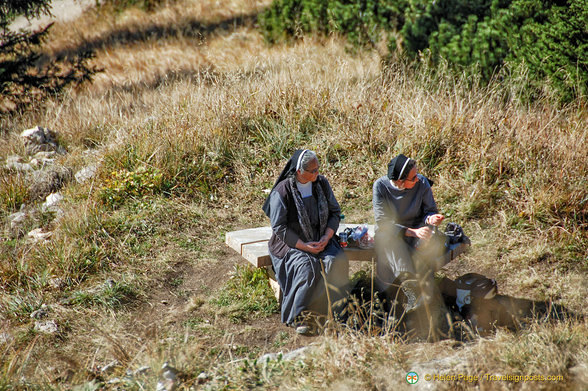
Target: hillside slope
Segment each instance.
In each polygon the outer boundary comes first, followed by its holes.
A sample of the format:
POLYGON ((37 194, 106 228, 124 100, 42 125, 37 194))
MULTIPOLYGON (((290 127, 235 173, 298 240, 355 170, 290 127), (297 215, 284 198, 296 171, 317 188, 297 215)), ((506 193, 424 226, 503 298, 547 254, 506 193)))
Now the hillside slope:
MULTIPOLYGON (((32 164, 19 133, 38 125, 58 131, 58 141, 67 151, 36 171, 96 169, 88 180, 63 179, 59 209, 41 209, 45 193, 35 199, 29 172, 3 165, 0 186, 1 216, 6 225, 0 243, 0 309, 0 389, 99 389, 155 389, 165 361, 178 370, 176 385, 188 389, 390 389, 404 386, 409 370, 421 374, 420 386, 429 389, 581 389, 588 386, 588 329, 585 321, 588 273, 586 108, 577 103, 558 109, 541 102, 525 108, 517 100, 515 85, 470 89, 466 80, 414 72, 400 64, 384 70, 376 51, 349 51, 345 40, 337 37, 309 37, 291 44, 268 46, 256 28, 256 16, 270 1, 182 1, 163 5, 150 13, 132 7, 120 13, 106 7, 86 12, 76 21, 55 25, 46 48, 46 60, 93 48, 95 65, 104 69, 93 81, 28 113, 0 119, 3 137, 0 153, 3 162, 16 155, 32 164), (349 222, 372 222, 371 185, 385 170, 390 157, 401 151, 418 159, 421 171, 436 181, 435 192, 441 212, 464 226, 473 243, 472 251, 442 270, 438 277, 478 272, 497 280, 500 294, 540 304, 555 304, 566 309, 564 316, 529 317, 512 330, 501 329, 483 336, 468 332, 463 340, 449 339, 434 343, 415 342, 395 333, 358 332, 341 328, 324 336, 300 337, 281 323, 269 289, 223 241, 227 231, 269 224, 260 209, 266 193, 291 151, 302 146, 314 149, 349 222), (265 354, 296 351, 300 356, 284 360, 256 361, 265 354), (36 227, 51 237, 33 242, 26 235, 36 227), (425 375, 464 375, 458 379, 423 381, 425 375), (39 324, 53 321, 57 330, 41 331, 39 324), (15 228, 14 217, 21 210, 24 223, 15 228)), ((353 266, 370 276, 370 265, 353 266)))

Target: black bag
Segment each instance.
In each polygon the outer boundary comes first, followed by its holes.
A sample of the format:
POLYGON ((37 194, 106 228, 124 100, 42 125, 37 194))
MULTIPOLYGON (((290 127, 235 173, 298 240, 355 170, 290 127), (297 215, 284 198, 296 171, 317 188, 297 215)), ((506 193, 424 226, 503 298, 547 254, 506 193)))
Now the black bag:
POLYGON ((471 244, 470 240, 465 234, 462 227, 458 223, 451 222, 447 224, 445 231, 446 239, 446 245, 451 245, 459 243, 471 244))

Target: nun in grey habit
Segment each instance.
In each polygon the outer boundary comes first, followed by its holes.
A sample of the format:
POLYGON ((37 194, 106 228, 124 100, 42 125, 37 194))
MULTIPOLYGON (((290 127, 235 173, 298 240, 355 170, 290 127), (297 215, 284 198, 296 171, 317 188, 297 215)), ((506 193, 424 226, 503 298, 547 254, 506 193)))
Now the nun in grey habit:
POLYGON ((264 212, 271 220, 272 234, 268 244, 270 256, 277 280, 283 293, 283 300, 281 304, 281 320, 289 326, 304 327, 304 318, 306 314, 329 315, 329 305, 333 305, 334 315, 346 299, 349 280, 349 263, 335 236, 340 220, 340 207, 326 178, 318 173, 319 163, 315 153, 308 150, 297 150, 290 159, 276 182, 263 206, 264 212))

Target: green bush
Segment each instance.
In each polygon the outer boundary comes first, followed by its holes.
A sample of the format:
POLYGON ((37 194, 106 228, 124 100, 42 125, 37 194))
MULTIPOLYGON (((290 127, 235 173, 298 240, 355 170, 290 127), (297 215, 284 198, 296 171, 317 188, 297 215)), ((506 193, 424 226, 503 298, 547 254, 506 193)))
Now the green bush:
POLYGON ((313 0, 276 0, 260 18, 264 36, 270 43, 312 32, 327 34, 332 32, 343 33, 354 44, 372 46, 380 39, 383 31, 389 35, 388 46, 390 54, 400 48, 408 58, 417 59, 426 51, 428 61, 436 66, 447 63, 451 69, 461 71, 465 69, 487 82, 494 77, 504 77, 509 72, 529 75, 525 86, 531 98, 543 95, 553 96, 561 102, 568 102, 578 98, 583 99, 588 95, 588 41, 586 27, 588 16, 588 0, 562 0, 551 2, 539 0, 337 0, 322 1, 313 0))
POLYGON ((142 166, 133 171, 122 170, 110 172, 110 177, 105 179, 105 184, 100 190, 100 199, 108 206, 115 208, 123 204, 130 199, 141 199, 159 193, 162 189, 163 184, 162 175, 156 168, 142 166))
POLYGON ((261 15, 260 20, 265 38, 270 42, 274 42, 311 32, 330 33, 341 33, 347 35, 351 42, 362 45, 373 45, 380 39, 381 31, 394 29, 403 24, 403 10, 405 6, 405 0, 360 0, 352 1, 330 0, 276 0, 266 12, 261 15))

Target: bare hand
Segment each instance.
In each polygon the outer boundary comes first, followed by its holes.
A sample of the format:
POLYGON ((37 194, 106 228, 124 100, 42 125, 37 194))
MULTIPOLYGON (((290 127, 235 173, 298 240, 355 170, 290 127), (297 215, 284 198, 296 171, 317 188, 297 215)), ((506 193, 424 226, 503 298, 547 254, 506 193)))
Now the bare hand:
POLYGON ((321 245, 324 250, 328 244, 330 239, 327 235, 323 235, 319 241, 319 242, 317 243, 321 245))
POLYGON ((431 227, 425 226, 417 229, 409 229, 412 234, 416 237, 420 239, 427 240, 431 237, 432 233, 431 227))
POLYGON ((444 220, 444 216, 441 214, 436 214, 429 216, 427 220, 427 223, 434 226, 439 226, 442 222, 444 220))
POLYGON ((313 254, 317 254, 324 250, 324 246, 319 242, 307 242, 309 243, 305 243, 306 247, 306 251, 313 254))

